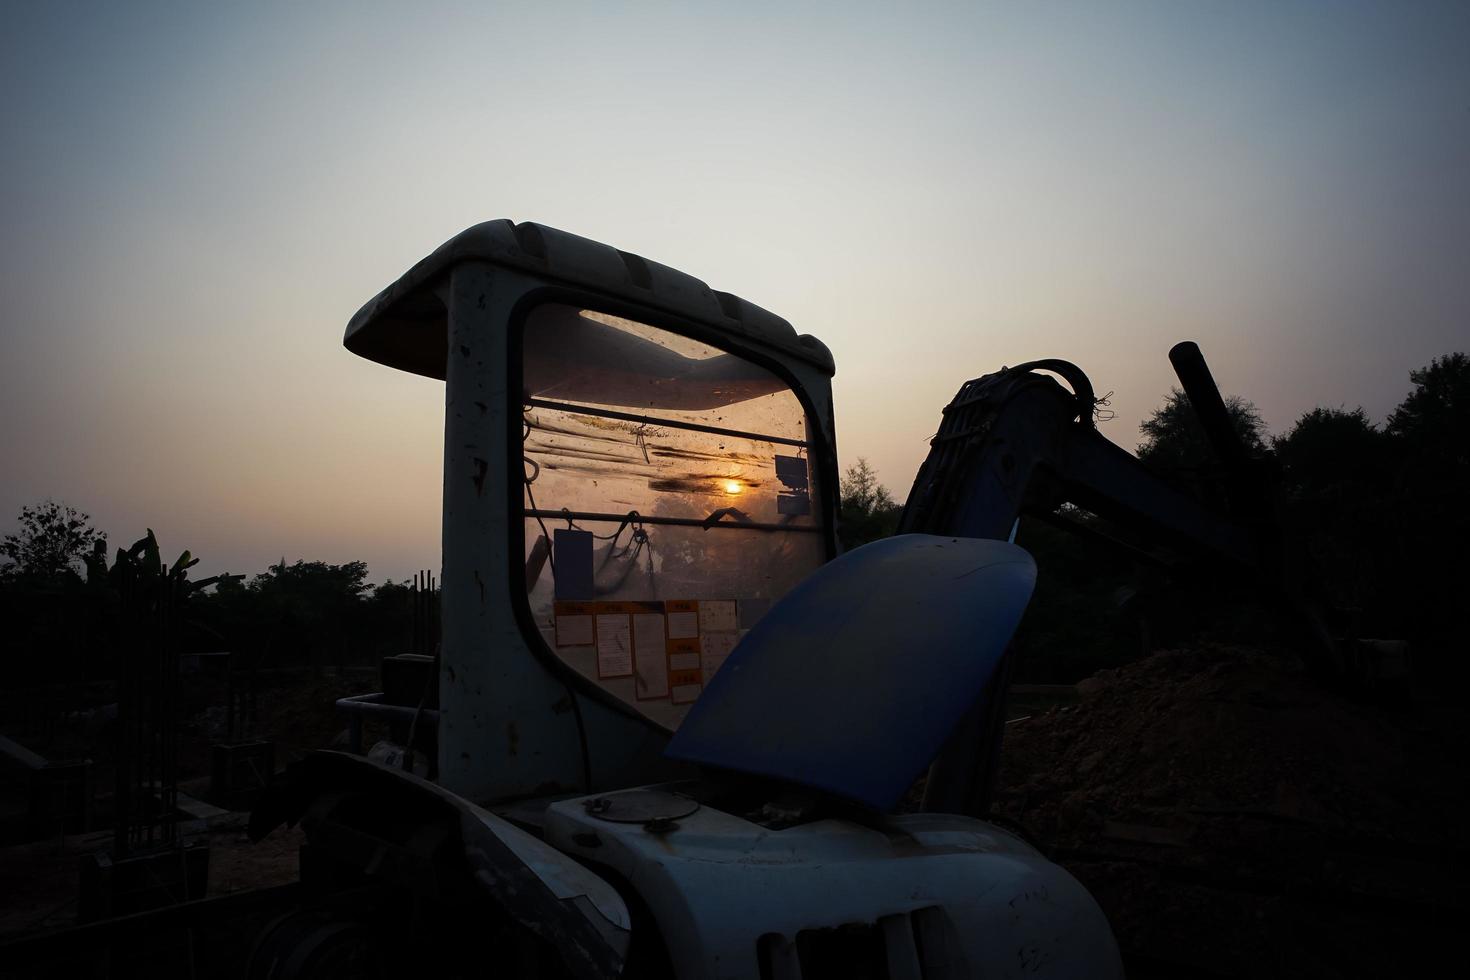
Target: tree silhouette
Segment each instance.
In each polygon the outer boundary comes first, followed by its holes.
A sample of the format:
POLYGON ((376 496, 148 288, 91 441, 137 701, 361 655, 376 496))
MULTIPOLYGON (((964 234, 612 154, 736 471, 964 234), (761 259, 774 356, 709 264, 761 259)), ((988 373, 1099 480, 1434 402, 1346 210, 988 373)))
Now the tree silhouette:
MULTIPOLYGON (((1213 466, 1217 461, 1205 432, 1186 394, 1178 388, 1172 388, 1163 405, 1139 426, 1143 439, 1138 446, 1137 455, 1147 463, 1164 470, 1197 470, 1213 466)), ((1249 455, 1258 455, 1265 450, 1265 425, 1256 405, 1233 394, 1224 400, 1233 429, 1249 455)))
POLYGON ((1470 357, 1461 351, 1434 359, 1427 367, 1409 373, 1414 387, 1388 419, 1387 429, 1396 445, 1397 466, 1394 511, 1402 525, 1396 536, 1400 550, 1391 582, 1408 636, 1422 644, 1416 661, 1430 673, 1465 674, 1463 604, 1470 581, 1463 558, 1470 546, 1470 512, 1464 505, 1470 497, 1470 357), (1424 655, 1425 647, 1437 652, 1437 660, 1424 655))
POLYGON ((56 585, 71 581, 81 581, 77 572, 99 541, 105 545, 105 538, 92 527, 90 516, 68 505, 49 500, 34 506, 23 507, 19 516, 20 531, 6 536, 0 542, 0 555, 7 561, 0 568, 0 577, 13 581, 20 580, 39 585, 56 585))
POLYGON ((1371 423, 1361 406, 1352 410, 1318 407, 1304 414, 1285 435, 1273 439, 1272 444, 1282 465, 1286 482, 1297 496, 1310 496, 1347 483, 1380 484, 1388 477, 1389 438, 1371 423))
POLYGON ((1413 389, 1389 417, 1387 427, 1389 433, 1404 440, 1408 449, 1428 462, 1463 472, 1470 464, 1470 359, 1463 351, 1436 358, 1425 368, 1409 372, 1413 389))
POLYGON ((840 525, 839 532, 844 547, 849 549, 895 533, 903 507, 895 501, 889 491, 878 482, 877 472, 861 457, 846 472, 841 481, 840 525))

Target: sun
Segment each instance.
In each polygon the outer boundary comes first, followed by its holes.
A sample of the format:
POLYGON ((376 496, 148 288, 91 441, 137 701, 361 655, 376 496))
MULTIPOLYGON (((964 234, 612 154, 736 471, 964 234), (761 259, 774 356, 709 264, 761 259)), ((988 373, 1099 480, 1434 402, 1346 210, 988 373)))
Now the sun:
POLYGON ((741 493, 743 489, 742 484, 735 480, 728 479, 722 481, 722 487, 725 493, 729 495, 737 495, 741 493))

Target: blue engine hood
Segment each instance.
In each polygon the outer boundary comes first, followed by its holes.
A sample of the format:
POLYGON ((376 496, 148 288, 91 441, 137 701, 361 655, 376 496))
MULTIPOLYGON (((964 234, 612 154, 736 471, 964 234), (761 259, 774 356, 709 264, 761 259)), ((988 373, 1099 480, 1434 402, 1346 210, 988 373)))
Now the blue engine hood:
POLYGON ((683 722, 664 753, 671 758, 790 781, 890 811, 929 764, 967 711, 995 680, 997 667, 1035 587, 1036 564, 1025 550, 1002 541, 909 534, 871 543, 825 565, 784 597, 737 646, 683 722))

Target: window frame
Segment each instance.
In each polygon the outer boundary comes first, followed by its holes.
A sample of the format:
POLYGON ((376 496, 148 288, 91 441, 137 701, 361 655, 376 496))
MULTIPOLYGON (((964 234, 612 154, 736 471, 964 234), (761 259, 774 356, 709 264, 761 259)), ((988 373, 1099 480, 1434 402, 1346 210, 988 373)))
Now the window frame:
POLYGON ((524 496, 524 440, 522 414, 524 402, 524 333, 533 310, 545 304, 563 304, 632 320, 677 335, 745 359, 775 375, 794 393, 806 419, 807 449, 821 493, 819 505, 820 527, 813 530, 821 536, 823 564, 837 557, 836 508, 837 465, 835 451, 827 430, 830 421, 819 416, 805 387, 779 358, 696 320, 670 315, 651 307, 572 287, 545 285, 528 289, 517 299, 506 320, 507 446, 507 550, 511 608, 525 646, 576 694, 589 697, 664 733, 673 732, 562 660, 547 643, 532 614, 525 578, 526 504, 524 496))

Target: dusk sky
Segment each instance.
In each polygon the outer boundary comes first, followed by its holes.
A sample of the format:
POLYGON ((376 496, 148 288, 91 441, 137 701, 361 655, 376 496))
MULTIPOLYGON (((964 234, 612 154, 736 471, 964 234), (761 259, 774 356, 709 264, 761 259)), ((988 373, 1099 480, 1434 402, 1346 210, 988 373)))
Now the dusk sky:
POLYGON ((1256 402, 1275 433, 1317 404, 1363 408, 1379 422, 1408 391, 1408 371, 1470 343, 1470 3, 708 4, 37 3, 5 2, 1 37, 0 328, 0 530, 27 504, 50 496, 89 512, 116 547, 154 527, 167 551, 201 555, 200 572, 259 572, 276 559, 367 560, 375 582, 437 565, 443 386, 359 360, 340 346, 346 320, 365 300, 458 230, 493 217, 540 221, 668 264, 774 311, 833 348, 841 465, 866 456, 901 500, 948 400, 964 380, 1025 359, 1060 356, 1081 365, 1118 414, 1102 431, 1128 449, 1173 380, 1165 354, 1175 340, 1198 340, 1224 389, 1256 402))

